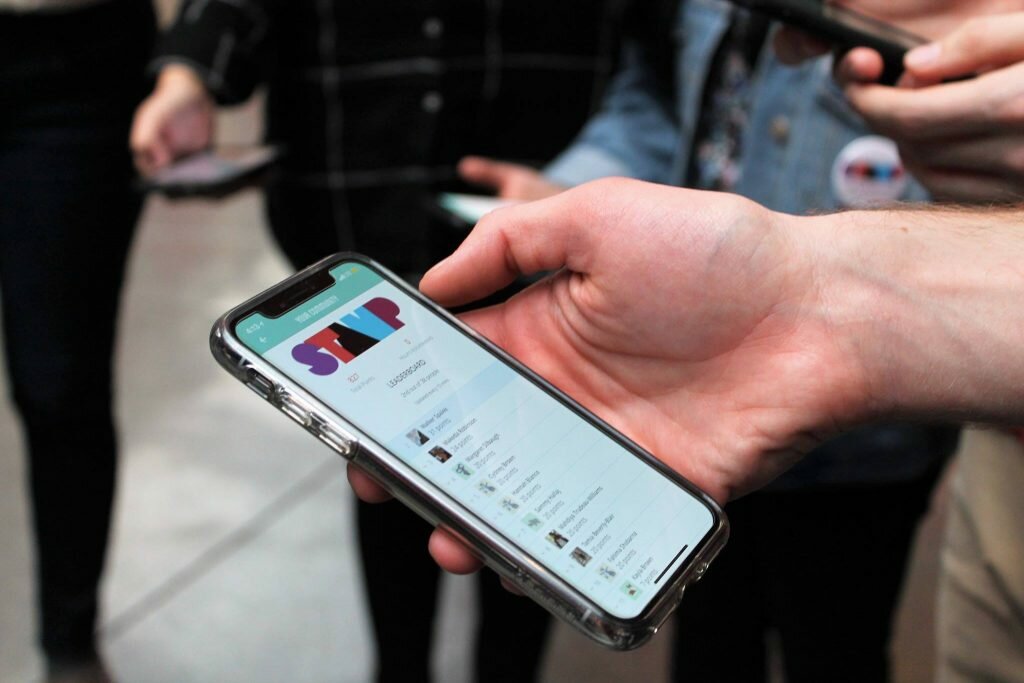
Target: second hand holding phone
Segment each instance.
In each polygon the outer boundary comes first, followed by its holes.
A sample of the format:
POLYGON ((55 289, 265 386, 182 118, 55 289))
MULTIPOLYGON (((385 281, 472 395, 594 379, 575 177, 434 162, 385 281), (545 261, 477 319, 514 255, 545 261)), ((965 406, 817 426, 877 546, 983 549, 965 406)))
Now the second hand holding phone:
POLYGON ((878 52, 884 61, 884 71, 878 82, 887 85, 894 85, 902 74, 904 57, 906 52, 929 41, 924 38, 893 25, 843 7, 821 0, 729 0, 735 4, 798 28, 844 52, 857 47, 868 47, 878 52))

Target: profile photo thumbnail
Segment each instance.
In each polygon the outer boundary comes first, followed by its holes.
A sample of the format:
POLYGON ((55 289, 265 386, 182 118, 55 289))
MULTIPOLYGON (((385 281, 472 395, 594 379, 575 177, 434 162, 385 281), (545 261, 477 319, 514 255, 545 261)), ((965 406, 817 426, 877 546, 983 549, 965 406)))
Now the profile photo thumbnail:
POLYGON ((555 530, 550 530, 546 537, 546 539, 560 549, 566 546, 569 541, 569 539, 555 530))
POLYGON ((430 455, 440 462, 445 464, 452 456, 452 454, 440 446, 435 446, 429 450, 430 455))
POLYGON ((425 445, 429 441, 429 437, 417 429, 412 429, 406 436, 414 445, 419 446, 425 445))

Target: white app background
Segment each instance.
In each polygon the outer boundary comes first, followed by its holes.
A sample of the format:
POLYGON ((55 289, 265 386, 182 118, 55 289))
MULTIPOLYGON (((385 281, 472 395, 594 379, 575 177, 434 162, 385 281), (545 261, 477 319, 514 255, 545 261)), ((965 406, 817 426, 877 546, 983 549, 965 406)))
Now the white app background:
POLYGON ((313 325, 264 353, 265 358, 489 523, 607 611, 623 619, 636 616, 713 527, 713 515, 700 501, 647 465, 389 283, 382 281, 313 325), (291 348, 377 296, 396 302, 403 326, 331 374, 319 377, 291 358, 291 348))

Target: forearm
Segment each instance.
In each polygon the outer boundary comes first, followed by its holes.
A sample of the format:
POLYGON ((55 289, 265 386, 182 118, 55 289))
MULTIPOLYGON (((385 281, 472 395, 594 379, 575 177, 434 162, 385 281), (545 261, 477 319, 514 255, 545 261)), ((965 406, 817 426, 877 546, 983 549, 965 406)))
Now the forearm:
POLYGON ((817 268, 815 279, 824 311, 837 338, 861 369, 866 391, 865 418, 883 415, 919 419, 955 420, 1023 424, 1024 416, 1024 210, 914 209, 889 211, 855 212, 805 219, 817 268))

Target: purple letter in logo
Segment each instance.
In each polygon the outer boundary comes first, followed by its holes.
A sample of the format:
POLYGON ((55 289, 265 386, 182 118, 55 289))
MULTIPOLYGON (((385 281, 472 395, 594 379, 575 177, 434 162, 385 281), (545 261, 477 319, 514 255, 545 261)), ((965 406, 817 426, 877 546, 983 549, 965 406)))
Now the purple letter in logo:
POLYGON ((339 365, 338 360, 332 356, 319 350, 316 346, 308 343, 302 343, 293 347, 291 354, 294 360, 308 367, 311 373, 321 376, 329 375, 336 371, 339 365))

